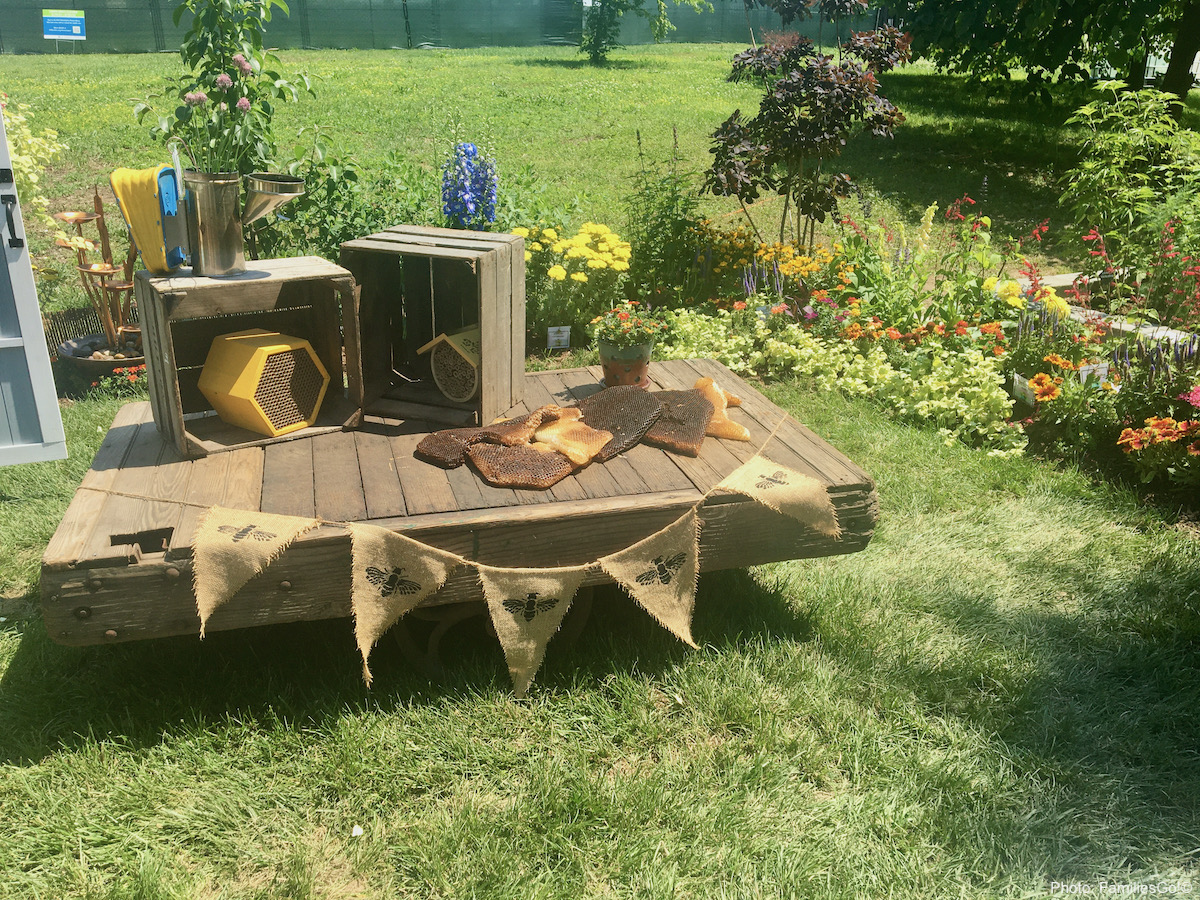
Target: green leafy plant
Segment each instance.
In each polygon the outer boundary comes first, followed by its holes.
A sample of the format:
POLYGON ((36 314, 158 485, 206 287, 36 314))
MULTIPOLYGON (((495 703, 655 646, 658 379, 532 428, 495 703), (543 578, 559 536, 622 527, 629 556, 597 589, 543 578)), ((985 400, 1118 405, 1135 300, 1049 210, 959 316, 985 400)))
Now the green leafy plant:
POLYGON ((512 231, 526 239, 527 326, 531 335, 544 335, 548 326, 570 326, 579 334, 584 334, 593 317, 623 301, 632 252, 630 245, 605 225, 586 221, 575 234, 568 237, 562 229, 546 226, 520 226, 512 231))
POLYGON ((638 133, 639 168, 633 177, 632 191, 626 201, 627 222, 626 233, 633 251, 629 279, 631 294, 659 306, 678 306, 693 300, 700 291, 698 270, 695 264, 703 249, 699 233, 698 198, 691 178, 681 171, 677 135, 670 158, 662 165, 647 163, 638 133))
MULTIPOLYGON (((654 42, 662 42, 674 28, 668 17, 666 0, 653 0, 655 13, 646 8, 648 0, 592 0, 591 4, 582 4, 584 11, 584 20, 579 51, 587 54, 590 62, 594 65, 603 64, 609 52, 619 46, 621 19, 627 12, 648 20, 654 42)), ((677 5, 686 5, 698 11, 711 10, 711 5, 705 0, 672 0, 677 5)))
POLYGON ((264 33, 275 9, 289 13, 285 0, 185 0, 173 11, 176 27, 189 12, 193 17, 179 50, 187 73, 169 80, 166 89, 156 97, 167 110, 158 111, 149 99, 136 103, 135 115, 139 123, 150 122, 150 134, 155 140, 178 144, 196 170, 206 172, 248 172, 270 170, 277 161, 277 143, 271 126, 277 103, 297 100, 301 91, 313 94, 307 75, 283 76, 280 59, 264 47, 264 33))
MULTIPOLYGON (((794 40, 790 46, 780 44, 736 56, 730 80, 752 80, 764 87, 757 115, 745 120, 738 109, 714 132, 713 159, 704 188, 715 196, 737 196, 748 219, 754 222, 746 205, 755 200, 763 189, 773 190, 784 198, 778 240, 785 238, 791 206, 795 211, 795 237, 799 244, 813 245, 817 223, 825 221, 837 208, 838 196, 849 192, 849 176, 825 171, 828 162, 840 155, 849 137, 863 129, 883 138, 891 136, 894 125, 903 119, 898 109, 880 94, 877 74, 908 58, 907 40, 894 29, 871 38, 859 36, 840 47, 836 57, 816 52, 806 39, 794 40)), ((865 7, 854 0, 831 2, 818 5, 822 17, 865 7)))
POLYGON ((1200 185, 1200 135, 1179 127, 1172 114, 1175 96, 1155 90, 1127 91, 1119 82, 1105 82, 1100 86, 1104 98, 1080 107, 1068 121, 1085 129, 1080 163, 1067 173, 1062 200, 1080 234, 1101 234, 1107 250, 1103 265, 1117 271, 1136 270, 1155 249, 1159 236, 1158 208, 1182 191, 1193 193, 1200 185))
POLYGON ((670 324, 656 311, 637 301, 625 301, 608 311, 594 318, 589 324, 594 341, 607 343, 619 348, 624 348, 655 343, 669 332, 670 324))
POLYGON ((42 192, 40 181, 45 170, 68 146, 58 140, 58 133, 46 127, 35 133, 30 123, 31 107, 27 104, 12 102, 7 94, 0 92, 0 107, 8 140, 15 183, 22 201, 27 209, 31 210, 48 224, 53 224, 46 212, 49 202, 42 192))

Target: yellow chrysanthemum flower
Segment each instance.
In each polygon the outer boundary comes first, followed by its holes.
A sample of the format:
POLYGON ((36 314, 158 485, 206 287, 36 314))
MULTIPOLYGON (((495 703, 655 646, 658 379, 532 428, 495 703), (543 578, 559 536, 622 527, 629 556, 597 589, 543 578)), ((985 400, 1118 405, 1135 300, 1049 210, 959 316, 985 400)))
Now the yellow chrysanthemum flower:
POLYGON ((1039 293, 1038 298, 1043 304, 1048 313, 1060 320, 1068 316, 1070 312, 1069 305, 1066 300, 1059 296, 1053 287, 1046 287, 1039 293))

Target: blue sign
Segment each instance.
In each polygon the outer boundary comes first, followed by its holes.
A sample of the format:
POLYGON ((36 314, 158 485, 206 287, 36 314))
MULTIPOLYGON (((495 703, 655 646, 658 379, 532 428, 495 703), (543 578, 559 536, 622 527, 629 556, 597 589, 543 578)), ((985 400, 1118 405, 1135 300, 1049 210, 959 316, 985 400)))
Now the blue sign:
POLYGON ((60 40, 86 40, 85 15, 84 11, 53 9, 43 9, 43 35, 45 39, 60 40))

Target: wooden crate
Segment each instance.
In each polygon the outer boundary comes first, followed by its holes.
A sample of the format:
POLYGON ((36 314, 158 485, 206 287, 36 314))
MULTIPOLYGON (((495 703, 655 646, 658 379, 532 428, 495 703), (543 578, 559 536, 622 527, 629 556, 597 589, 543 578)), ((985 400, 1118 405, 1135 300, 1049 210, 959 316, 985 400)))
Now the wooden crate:
POLYGON ((293 439, 355 426, 361 421, 362 379, 359 359, 355 284, 350 272, 317 256, 251 262, 245 274, 221 279, 183 275, 156 277, 143 270, 135 277, 135 295, 142 320, 151 405, 157 429, 183 456, 198 457, 221 451, 293 439), (199 378, 213 339, 219 335, 257 327, 307 339, 333 379, 315 425, 272 439, 221 421, 198 387, 199 378))
POLYGON ((364 391, 364 414, 394 419, 416 419, 455 426, 488 423, 521 401, 524 389, 525 318, 524 239, 514 235, 400 225, 341 245, 341 262, 353 275, 360 287, 359 307, 364 391), (473 400, 461 403, 446 398, 434 384, 427 355, 416 352, 438 335, 477 325, 480 330, 480 391, 473 400))

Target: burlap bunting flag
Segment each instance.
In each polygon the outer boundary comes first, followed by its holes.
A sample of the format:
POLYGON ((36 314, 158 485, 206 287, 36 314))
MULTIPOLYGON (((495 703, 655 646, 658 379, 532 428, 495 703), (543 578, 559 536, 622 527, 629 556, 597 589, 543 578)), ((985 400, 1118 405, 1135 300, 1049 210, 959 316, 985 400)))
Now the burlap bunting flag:
POLYGON ((523 569, 495 568, 477 564, 490 616, 505 654, 516 697, 524 697, 543 659, 548 642, 558 630, 588 567, 523 569))
POLYGON ((386 631, 401 617, 443 586, 449 574, 462 560, 458 557, 383 528, 359 524, 347 524, 352 543, 352 603, 356 639, 363 661, 363 678, 369 688, 372 681, 368 661, 371 650, 386 631))
POLYGON ((661 531, 623 550, 598 560, 603 570, 626 589, 636 602, 673 634, 692 647, 697 647, 691 635, 691 623, 698 573, 698 541, 700 520, 694 508, 679 520, 661 531))
POLYGON ((194 588, 200 620, 200 637, 204 637, 207 622, 211 615, 251 579, 260 573, 298 537, 319 525, 318 519, 278 515, 260 512, 211 507, 200 523, 193 542, 193 570, 194 588))
POLYGON ((718 484, 717 488, 742 494, 823 534, 836 538, 841 534, 834 508, 825 485, 819 481, 759 455, 745 463, 718 484))

